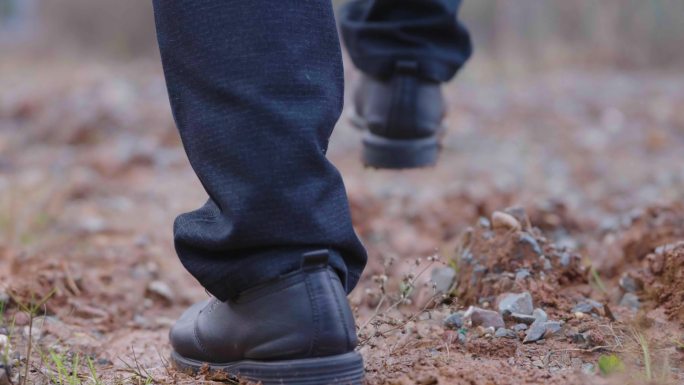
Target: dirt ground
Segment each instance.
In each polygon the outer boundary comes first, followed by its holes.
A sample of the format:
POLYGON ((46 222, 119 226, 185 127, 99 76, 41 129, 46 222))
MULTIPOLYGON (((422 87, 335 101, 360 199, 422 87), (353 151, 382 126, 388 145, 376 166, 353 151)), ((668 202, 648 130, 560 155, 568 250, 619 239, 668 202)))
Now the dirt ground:
MULTIPOLYGON (((369 250, 371 260, 363 280, 349 298, 357 315, 361 351, 365 358, 368 384, 684 384, 684 246, 676 243, 684 240, 684 80, 680 74, 561 71, 516 79, 466 77, 447 86, 449 128, 440 165, 420 171, 386 172, 363 168, 359 162, 359 135, 343 117, 333 137, 330 156, 345 177, 356 228, 369 250), (512 314, 504 317, 506 337, 490 325, 488 308, 496 311, 508 293, 530 293, 533 305, 548 315, 540 340, 527 341, 538 322, 523 326, 512 314)), ((171 243, 171 224, 176 214, 198 207, 206 197, 186 160, 170 116, 163 81, 157 63, 132 63, 116 66, 93 63, 51 63, 49 67, 30 60, 0 64, 0 304, 0 334, 9 335, 2 364, 11 381, 18 384, 28 362, 28 384, 98 384, 145 384, 213 383, 210 377, 191 378, 168 367, 167 329, 186 306, 207 296, 178 263, 171 243), (81 382, 66 382, 59 374, 77 372, 81 382)), ((349 72, 350 85, 357 76, 349 72)))

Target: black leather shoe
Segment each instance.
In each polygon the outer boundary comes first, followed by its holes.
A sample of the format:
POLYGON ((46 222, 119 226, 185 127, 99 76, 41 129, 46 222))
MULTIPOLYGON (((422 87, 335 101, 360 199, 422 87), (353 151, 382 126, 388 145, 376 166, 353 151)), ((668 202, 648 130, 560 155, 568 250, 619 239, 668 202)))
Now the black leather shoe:
POLYGON ((362 357, 354 351, 357 341, 354 320, 342 285, 337 275, 328 265, 328 251, 308 253, 303 258, 302 269, 271 282, 245 291, 236 298, 225 302, 213 299, 191 306, 180 318, 170 332, 173 364, 182 371, 196 372, 207 369, 218 374, 242 378, 264 384, 309 385, 333 384, 337 385, 362 384, 364 372, 362 357))
POLYGON ((419 78, 417 74, 418 67, 416 62, 398 62, 394 76, 387 80, 383 80, 364 75, 355 94, 352 121, 354 125, 364 130, 363 145, 363 161, 369 167, 396 169, 425 167, 436 164, 440 147, 440 138, 444 131, 442 124, 445 113, 444 102, 440 84, 419 78))

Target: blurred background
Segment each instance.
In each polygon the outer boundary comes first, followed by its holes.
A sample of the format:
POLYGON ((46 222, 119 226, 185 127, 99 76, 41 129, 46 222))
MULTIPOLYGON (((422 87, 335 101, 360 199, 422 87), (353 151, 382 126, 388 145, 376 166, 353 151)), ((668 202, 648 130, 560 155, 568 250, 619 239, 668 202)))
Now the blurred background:
MULTIPOLYGON (((672 68, 682 64, 684 57, 681 42, 684 35, 684 2, 677 0, 518 0, 514 2, 502 0, 465 0, 462 12, 463 19, 473 33, 478 55, 492 59, 486 64, 498 71, 535 72, 542 68, 553 68, 559 66, 605 66, 625 68, 672 68)), ((3 56, 18 50, 54 55, 76 52, 87 57, 99 56, 126 60, 157 56, 152 18, 151 1, 121 0, 113 2, 81 0, 0 0, 0 40, 5 44, 3 56)), ((338 7, 343 1, 335 0, 338 7)))

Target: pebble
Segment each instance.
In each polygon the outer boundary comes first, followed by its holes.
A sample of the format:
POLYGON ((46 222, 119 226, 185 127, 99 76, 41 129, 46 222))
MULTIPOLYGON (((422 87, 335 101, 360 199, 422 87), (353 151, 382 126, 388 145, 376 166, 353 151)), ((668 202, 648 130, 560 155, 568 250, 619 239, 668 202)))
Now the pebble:
POLYGON ((484 229, 490 229, 491 227, 491 223, 488 218, 484 217, 480 217, 478 221, 478 226, 484 229))
POLYGON ((454 284, 456 276, 456 273, 454 269, 450 267, 439 267, 432 270, 431 277, 430 281, 434 284, 434 287, 437 293, 440 293, 444 294, 448 293, 454 284))
POLYGON ((537 341, 543 338, 546 329, 543 321, 538 321, 540 322, 535 321, 530 327, 527 331, 523 343, 528 343, 537 341))
POLYGON ((539 341, 546 336, 549 336, 556 333, 562 329, 562 323, 557 321, 544 321, 538 320, 533 323, 528 330, 525 337, 523 343, 527 343, 539 341))
POLYGON ((536 319, 534 320, 546 321, 548 320, 548 316, 546 312, 542 309, 541 308, 537 308, 532 312, 532 316, 536 319))
POLYGON ((547 321, 549 322, 545 322, 545 326, 546 330, 544 336, 545 338, 554 334, 558 333, 562 328, 562 323, 558 321, 547 321))
POLYGON ((504 321, 500 314, 494 311, 488 310, 483 309, 471 306, 466 312, 464 316, 466 318, 470 318, 473 326, 482 326, 486 328, 491 327, 498 328, 505 327, 504 321))
POLYGON ((494 335, 494 336, 498 338, 502 338, 517 339, 518 337, 517 333, 515 331, 508 329, 504 328, 501 328, 497 329, 494 335))
POLYGON ((24 326, 28 324, 30 319, 30 317, 27 313, 23 312, 17 312, 14 317, 14 324, 17 326, 24 326))
POLYGON ((643 289, 643 282, 636 279, 627 273, 620 278, 619 283, 620 287, 627 293, 635 293, 643 289))
POLYGON ((10 298, 9 294, 3 291, 0 291, 0 305, 5 305, 9 304, 10 300, 10 298))
POLYGON ((518 243, 519 247, 526 248, 532 251, 533 254, 537 256, 542 256, 543 254, 541 247, 537 241, 534 237, 527 233, 521 233, 518 239, 518 243))
POLYGON ((598 310, 599 311, 603 310, 603 305, 596 301, 589 299, 585 298, 576 305, 572 310, 573 313, 579 312, 587 314, 593 313, 598 314, 598 310))
POLYGON ((172 290, 169 285, 162 281, 157 280, 149 283, 147 289, 148 293, 152 294, 157 297, 161 299, 169 304, 173 303, 174 298, 175 296, 172 290))
POLYGON ((501 315, 506 316, 513 313, 529 315, 533 313, 534 308, 531 295, 529 292, 517 293, 508 293, 502 294, 499 300, 498 310, 501 315))
POLYGON ((589 375, 591 375, 595 374, 595 369, 594 364, 590 363, 584 363, 581 369, 582 373, 589 375))
POLYGON ((4 352, 8 346, 9 344, 9 339, 7 335, 4 335, 0 334, 0 352, 4 352))
POLYGON ((459 329, 463 327, 464 325, 464 312, 460 311, 459 311, 448 316, 444 321, 444 326, 450 329, 459 329))
POLYGON ((492 215, 492 225, 495 230, 499 229, 517 231, 521 230, 521 226, 519 221, 511 215, 500 211, 495 211, 492 215))
POLYGON ((492 327, 488 327, 478 326, 476 329, 476 334, 480 336, 481 337, 490 337, 494 335, 496 331, 496 328, 492 327))
POLYGON ((640 301, 637 295, 633 293, 629 292, 628 292, 623 295, 623 296, 619 304, 620 306, 628 308, 631 310, 635 311, 639 310, 641 306, 640 301))
POLYGON ((526 224, 529 222, 529 219, 525 209, 521 206, 513 206, 505 209, 504 208, 504 213, 508 214, 515 218, 519 223, 526 224))
POLYGON ((524 331, 528 329, 528 325, 524 323, 521 323, 514 325, 512 329, 517 332, 524 331))
POLYGON ((526 269, 520 269, 516 271, 515 280, 517 281, 521 281, 531 276, 530 271, 526 269))
POLYGON ((536 321, 536 319, 533 315, 529 315, 514 313, 513 313, 508 316, 508 318, 520 324, 523 324, 530 325, 536 321))

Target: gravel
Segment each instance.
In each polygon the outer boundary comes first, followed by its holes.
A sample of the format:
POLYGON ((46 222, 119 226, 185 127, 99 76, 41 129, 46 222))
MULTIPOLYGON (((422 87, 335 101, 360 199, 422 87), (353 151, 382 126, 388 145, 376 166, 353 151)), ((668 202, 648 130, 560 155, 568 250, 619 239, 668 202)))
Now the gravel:
POLYGON ((488 310, 483 309, 471 306, 463 317, 470 318, 471 322, 474 327, 481 326, 485 328, 492 327, 496 329, 505 327, 504 321, 500 314, 494 311, 488 310))
POLYGON ((532 315, 534 308, 531 294, 528 292, 521 293, 506 293, 501 295, 498 307, 499 313, 504 317, 510 314, 516 313, 514 314, 532 315))

